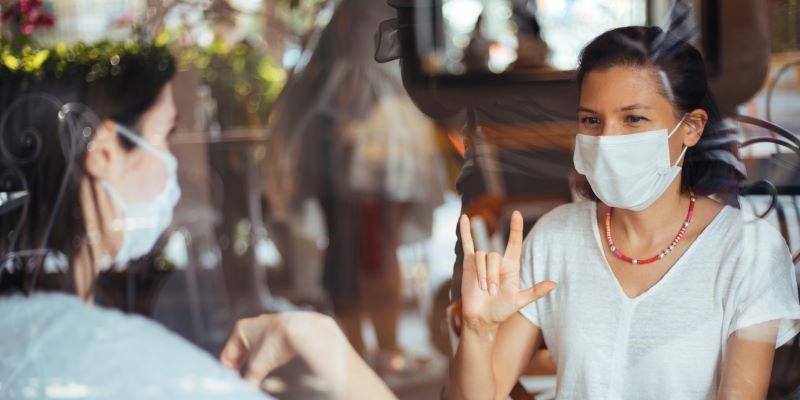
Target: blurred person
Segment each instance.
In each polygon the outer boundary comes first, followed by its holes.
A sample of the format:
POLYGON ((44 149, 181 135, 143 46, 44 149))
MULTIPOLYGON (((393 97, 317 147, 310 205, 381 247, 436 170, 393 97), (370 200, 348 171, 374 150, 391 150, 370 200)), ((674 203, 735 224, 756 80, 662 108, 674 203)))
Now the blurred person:
POLYGON ((464 49, 462 61, 468 73, 489 72, 490 48, 497 43, 488 38, 484 30, 484 25, 483 20, 484 16, 482 12, 477 18, 471 33, 469 43, 464 49))
MULTIPOLYGON (((27 194, 24 203, 0 202, 0 344, 0 397, 9 399, 68 397, 129 399, 148 398, 166 399, 213 398, 262 399, 266 397, 202 350, 153 321, 92 305, 97 275, 106 269, 122 269, 127 262, 149 253, 171 222, 173 209, 180 196, 177 178, 177 161, 167 145, 177 117, 172 85, 175 61, 165 48, 136 44, 133 50, 111 47, 97 57, 51 51, 41 70, 26 72, 0 66, 0 192, 27 194)), ((358 356, 330 318, 315 313, 296 313, 262 316, 240 321, 221 357, 223 365, 236 370, 246 363, 245 379, 257 385, 266 373, 299 354, 326 383, 333 398, 392 398, 391 393, 358 356)))
POLYGON ((442 203, 445 187, 444 166, 434 138, 436 127, 413 104, 403 88, 398 63, 378 64, 374 58, 373 32, 377 24, 393 15, 386 3, 370 0, 344 0, 337 7, 331 20, 321 32, 307 64, 293 74, 277 101, 272 114, 267 196, 276 217, 287 216, 307 198, 319 198, 325 217, 328 239, 322 283, 331 299, 336 317, 355 348, 370 359, 381 373, 405 372, 407 366, 419 365, 401 349, 397 337, 399 317, 402 311, 401 273, 396 251, 401 244, 422 241, 431 235, 433 210, 442 203), (362 336, 363 320, 370 320, 376 334, 378 349, 368 349, 362 336))
POLYGON ((514 6, 514 16, 516 21, 517 27, 518 46, 517 51, 518 55, 513 67, 516 69, 521 68, 545 68, 549 67, 547 60, 549 53, 549 49, 547 44, 543 39, 541 33, 541 28, 535 14, 531 13, 516 4, 514 6))
POLYGON ((539 219, 523 243, 522 216, 514 212, 505 255, 476 251, 466 215, 460 221, 464 260, 460 290, 463 303, 461 339, 453 362, 448 395, 454 399, 505 399, 541 343, 545 342, 557 367, 557 398, 562 399, 610 398, 631 399, 765 399, 775 350, 800 331, 800 307, 795 274, 787 244, 775 227, 735 207, 735 199, 745 175, 735 144, 735 130, 724 125, 710 92, 701 53, 685 41, 655 27, 628 27, 612 30, 597 37, 583 50, 578 74, 580 98, 574 160, 576 171, 586 177, 580 186, 587 200, 560 206, 539 219))

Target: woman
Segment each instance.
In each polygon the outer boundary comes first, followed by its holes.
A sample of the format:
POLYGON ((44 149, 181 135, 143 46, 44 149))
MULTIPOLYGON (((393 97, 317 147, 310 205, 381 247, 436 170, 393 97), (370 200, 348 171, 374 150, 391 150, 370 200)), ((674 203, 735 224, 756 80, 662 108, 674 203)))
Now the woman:
MULTIPOLYGON (((214 398, 260 399, 264 396, 204 352, 150 320, 91 306, 97 273, 108 268, 122 268, 127 261, 147 254, 171 222, 173 209, 180 195, 176 173, 178 164, 168 147, 168 136, 175 126, 176 112, 171 81, 175 70, 173 58, 165 48, 144 45, 131 48, 109 44, 99 46, 86 55, 81 46, 51 53, 38 70, 24 71, 0 66, 0 178, 0 192, 25 193, 25 202, 0 204, 0 290, 0 387, 0 398, 40 398, 65 397, 130 399, 147 398, 179 399, 214 398)), ((246 380, 258 385, 264 375, 298 353, 323 378, 335 398, 351 397, 358 385, 360 396, 391 398, 390 392, 363 363, 331 319, 311 312, 264 316, 240 321, 221 358, 226 367, 237 370, 247 362, 246 380), (316 341, 306 339, 309 334, 319 335, 316 341)))
POLYGON ((331 300, 336 317, 354 347, 384 375, 420 371, 422 361, 404 353, 398 341, 398 324, 402 309, 402 276, 396 252, 401 245, 423 240, 431 236, 433 210, 442 203, 445 186, 442 161, 434 139, 434 125, 416 109, 403 89, 397 63, 376 64, 372 40, 375 26, 395 13, 385 2, 370 0, 344 0, 336 8, 330 22, 321 32, 308 62, 292 76, 273 109, 269 151, 267 180, 271 188, 268 192, 271 210, 277 219, 284 220, 309 198, 317 198, 324 212, 327 236, 323 284, 331 300), (364 320, 369 320, 374 328, 377 349, 369 349, 362 336, 364 320))
POLYGON ((794 271, 787 246, 775 228, 707 196, 714 194, 729 198, 743 180, 709 93, 702 58, 696 48, 654 27, 629 27, 612 30, 596 38, 582 52, 578 78, 580 89, 579 123, 574 156, 575 169, 587 178, 591 200, 561 206, 540 219, 523 243, 521 214, 512 215, 510 239, 505 254, 475 252, 466 215, 460 222, 465 257, 462 280, 463 328, 452 371, 450 398, 505 399, 543 339, 558 368, 558 399, 754 399, 766 396, 774 350, 798 333, 800 315, 794 271))

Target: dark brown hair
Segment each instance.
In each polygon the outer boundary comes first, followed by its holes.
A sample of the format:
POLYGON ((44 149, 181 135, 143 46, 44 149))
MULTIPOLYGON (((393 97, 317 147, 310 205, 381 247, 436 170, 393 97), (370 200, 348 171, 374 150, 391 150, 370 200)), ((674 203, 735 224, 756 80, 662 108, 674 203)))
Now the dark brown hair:
MULTIPOLYGON (((728 203, 736 204, 736 195, 745 178, 745 170, 739 158, 735 128, 725 124, 709 89, 705 64, 699 51, 686 41, 656 27, 632 26, 611 30, 600 35, 587 45, 581 53, 577 77, 579 88, 588 73, 617 66, 652 68, 656 74, 666 74, 664 93, 681 115, 694 109, 704 109, 709 116, 702 136, 697 144, 687 150, 681 176, 681 189, 686 192, 690 187, 699 195, 717 194, 728 203)), ((578 192, 585 197, 598 200, 587 181, 582 176, 578 182, 578 192)))
MULTIPOLYGON (((13 70, 0 66, 0 186, 0 192, 28 191, 24 204, 0 215, 0 292, 19 291, 29 292, 33 287, 71 291, 70 279, 55 279, 54 285, 35 282, 47 260, 41 253, 31 256, 24 255, 34 249, 44 249, 47 255, 57 255, 68 268, 68 274, 53 274, 71 279, 71 268, 76 254, 87 236, 80 199, 80 183, 85 175, 83 167, 86 148, 93 136, 98 123, 110 119, 127 126, 136 127, 140 118, 154 103, 175 72, 175 61, 166 49, 149 45, 138 45, 132 50, 126 50, 119 45, 109 43, 90 48, 80 44, 65 52, 51 51, 51 56, 38 71, 13 70)), ((124 138, 118 137, 123 147, 129 149, 134 145, 124 138)))

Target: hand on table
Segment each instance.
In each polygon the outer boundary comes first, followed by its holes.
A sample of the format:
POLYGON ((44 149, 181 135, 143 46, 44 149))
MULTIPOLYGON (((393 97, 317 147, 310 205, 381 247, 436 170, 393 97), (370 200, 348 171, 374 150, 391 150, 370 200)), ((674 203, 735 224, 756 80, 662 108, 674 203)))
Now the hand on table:
POLYGON ((236 324, 220 355, 220 360, 224 366, 238 372, 246 364, 244 375, 245 380, 252 384, 257 385, 271 372, 289 361, 299 353, 295 345, 295 338, 292 337, 295 325, 304 323, 312 331, 324 316, 309 312, 291 312, 277 314, 263 314, 256 317, 240 319, 236 324))
POLYGON ((359 400, 364 399, 377 400, 396 399, 392 393, 358 355, 332 318, 315 312, 286 312, 274 314, 263 314, 259 316, 239 320, 220 354, 220 361, 224 366, 238 372, 245 365, 244 379, 254 385, 259 385, 266 376, 296 356, 300 357, 309 367, 327 386, 326 390, 333 399, 359 400))

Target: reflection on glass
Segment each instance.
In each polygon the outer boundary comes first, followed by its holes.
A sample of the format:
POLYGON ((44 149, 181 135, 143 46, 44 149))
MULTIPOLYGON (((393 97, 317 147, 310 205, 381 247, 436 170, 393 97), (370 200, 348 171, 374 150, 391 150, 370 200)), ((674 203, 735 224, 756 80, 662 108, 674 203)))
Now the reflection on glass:
MULTIPOLYGON (((441 7, 441 40, 437 40, 429 35, 417 40, 432 41, 418 46, 422 53, 420 57, 423 70, 430 75, 456 75, 490 73, 497 74, 514 70, 549 68, 560 70, 570 70, 576 67, 579 51, 590 39, 609 29, 622 26, 644 24, 646 17, 646 2, 630 0, 443 0, 441 7)), ((421 12, 417 15, 420 21, 427 20, 428 15, 421 12)), ((419 27, 421 33, 428 28, 419 27)))

